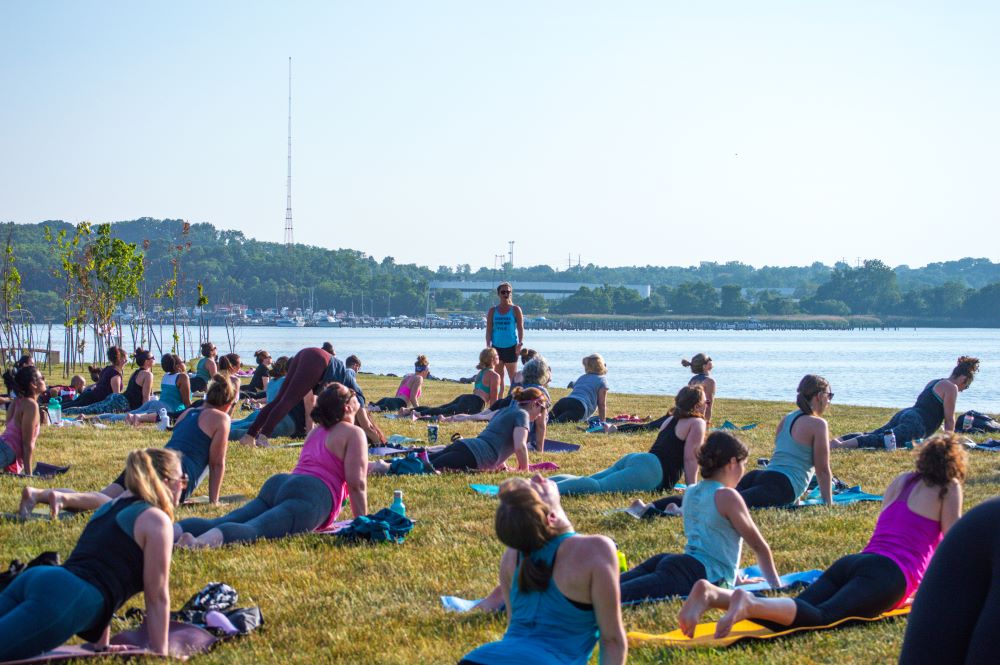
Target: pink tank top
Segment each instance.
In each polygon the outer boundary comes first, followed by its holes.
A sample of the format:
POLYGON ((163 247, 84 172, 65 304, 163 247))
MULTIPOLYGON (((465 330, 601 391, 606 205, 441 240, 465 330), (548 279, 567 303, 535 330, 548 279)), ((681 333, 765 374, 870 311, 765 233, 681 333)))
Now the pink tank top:
POLYGON ((330 491, 332 500, 331 512, 327 520, 315 529, 318 531, 326 529, 335 521, 347 494, 346 476, 343 461, 328 449, 325 442, 330 430, 322 427, 316 427, 309 435, 305 442, 297 464, 292 473, 316 477, 324 483, 330 491))
POLYGON ((880 513, 875 529, 869 542, 863 552, 879 554, 892 560, 898 565, 907 581, 907 589, 900 606, 904 603, 918 587, 933 554, 942 537, 940 522, 915 513, 906 504, 915 485, 920 479, 920 475, 914 472, 906 482, 900 496, 880 513))
MULTIPOLYGON (((4 469, 9 473, 21 474, 24 470, 23 461, 23 439, 21 429, 16 417, 15 418, 16 405, 9 412, 5 431, 0 436, 3 440, 13 451, 15 455, 15 460, 4 469)), ((39 432, 39 425, 36 423, 34 434, 36 438, 39 432)))
MULTIPOLYGON (((408 400, 410 397, 412 392, 410 386, 406 384, 406 379, 401 383, 397 390, 396 396, 408 400)), ((421 397, 422 389, 418 388, 416 395, 418 399, 421 397)))

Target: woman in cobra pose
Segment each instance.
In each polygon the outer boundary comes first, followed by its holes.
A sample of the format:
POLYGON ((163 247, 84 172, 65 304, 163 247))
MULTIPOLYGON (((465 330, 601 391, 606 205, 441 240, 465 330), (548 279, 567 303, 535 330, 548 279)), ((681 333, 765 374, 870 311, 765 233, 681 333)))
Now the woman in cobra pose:
POLYGON ((586 373, 579 377, 573 385, 571 393, 554 404, 552 412, 552 420, 559 423, 586 420, 596 411, 601 421, 606 419, 606 399, 609 389, 606 377, 607 367, 602 356, 596 353, 583 358, 582 362, 586 373))
POLYGON ((345 498, 349 496, 354 517, 367 515, 367 444, 364 431, 354 424, 354 416, 362 408, 353 391, 338 383, 332 383, 318 398, 312 414, 316 426, 308 436, 294 471, 272 476, 264 483, 256 498, 231 513, 214 519, 190 518, 178 523, 180 534, 176 545, 190 548, 219 547, 225 544, 277 538, 299 533, 327 528, 336 520, 345 498))
POLYGON ((496 400, 502 385, 502 376, 495 370, 499 368, 499 358, 495 349, 487 348, 480 353, 478 371, 473 381, 473 393, 460 395, 453 401, 438 407, 421 406, 411 409, 402 409, 399 415, 428 416, 449 416, 457 414, 473 414, 481 412, 487 405, 491 404, 496 400))
MULTIPOLYGON (((712 359, 702 352, 693 356, 691 360, 682 360, 681 364, 686 367, 690 367, 693 374, 687 385, 691 386, 698 385, 702 386, 705 394, 706 402, 705 418, 706 422, 711 423, 712 410, 716 389, 716 380, 708 375, 712 369, 712 359)), ((669 410, 664 416, 646 423, 630 423, 609 426, 609 431, 628 432, 659 430, 670 414, 669 410)))
MULTIPOLYGON (((840 558, 796 598, 758 598, 748 591, 723 589, 707 581, 697 582, 679 614, 680 629, 690 637, 701 617, 708 608, 726 609, 726 614, 717 622, 716 637, 728 635, 736 621, 751 619, 775 630, 791 627, 826 626, 849 617, 871 618, 903 605, 918 587, 934 552, 943 535, 959 520, 962 507, 962 482, 965 477, 965 453, 953 433, 933 438, 920 449, 915 472, 905 472, 897 476, 886 489, 882 509, 868 544, 862 552, 840 558)), ((947 658, 942 662, 956 662, 947 658)), ((959 589, 950 589, 952 595, 959 589)))
POLYGON ((0 437, 0 468, 9 473, 33 473, 34 453, 40 428, 40 412, 37 398, 46 391, 45 379, 34 365, 25 365, 15 371, 8 369, 3 375, 4 382, 10 394, 15 396, 14 403, 7 415, 6 429, 0 437))
POLYGON ((19 574, 0 596, 0 661, 30 658, 59 646, 75 634, 95 643, 97 650, 108 649, 111 616, 132 596, 143 591, 145 602, 145 624, 152 653, 167 656, 170 603, 169 576, 173 539, 171 520, 185 483, 177 454, 161 449, 131 451, 126 462, 125 482, 126 491, 103 507, 88 522, 68 559, 62 566, 35 566, 19 574))
MULTIPOLYGON (((524 335, 523 314, 521 308, 512 302, 512 286, 507 282, 503 282, 496 289, 500 302, 489 310, 486 317, 486 346, 496 350, 509 378, 513 381, 516 372, 518 356, 523 345, 524 335)), ((503 395, 505 379, 501 370, 499 394, 503 395)))
POLYGON ((832 448, 885 448, 885 436, 892 433, 899 447, 914 440, 930 437, 943 425, 945 432, 955 432, 955 407, 958 394, 970 386, 979 368, 979 359, 962 355, 948 378, 931 380, 918 396, 914 406, 897 412, 885 425, 869 433, 855 433, 843 435, 831 443, 832 448))
POLYGON ((414 364, 414 371, 402 377, 398 388, 395 397, 381 399, 371 404, 372 411, 397 411, 408 406, 414 408, 418 407, 424 381, 430 374, 429 362, 426 355, 419 355, 414 364))

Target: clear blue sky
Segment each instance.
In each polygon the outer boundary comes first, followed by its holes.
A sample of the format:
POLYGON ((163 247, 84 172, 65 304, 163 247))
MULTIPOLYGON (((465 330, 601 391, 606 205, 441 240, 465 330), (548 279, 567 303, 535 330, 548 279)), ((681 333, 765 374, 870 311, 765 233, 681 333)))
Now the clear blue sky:
POLYGON ((281 241, 285 214, 287 58, 293 57, 293 210, 297 241, 429 265, 489 265, 515 239, 515 263, 565 266, 568 254, 602 265, 689 265, 705 260, 781 265, 875 257, 896 265, 996 254, 1000 133, 1000 8, 992 2, 555 2, 25 2, 4 0, 0 10, 0 220, 35 222, 47 219, 110 221, 147 216, 205 221, 264 240, 281 241))

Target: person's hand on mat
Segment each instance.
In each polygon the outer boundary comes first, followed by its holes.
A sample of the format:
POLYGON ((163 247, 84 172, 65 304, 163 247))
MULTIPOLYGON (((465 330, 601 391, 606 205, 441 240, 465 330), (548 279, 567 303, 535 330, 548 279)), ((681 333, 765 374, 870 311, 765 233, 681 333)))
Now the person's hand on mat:
POLYGON ((741 585, 765 582, 767 581, 765 577, 759 576, 745 576, 740 573, 737 573, 736 582, 736 586, 741 586, 741 585))

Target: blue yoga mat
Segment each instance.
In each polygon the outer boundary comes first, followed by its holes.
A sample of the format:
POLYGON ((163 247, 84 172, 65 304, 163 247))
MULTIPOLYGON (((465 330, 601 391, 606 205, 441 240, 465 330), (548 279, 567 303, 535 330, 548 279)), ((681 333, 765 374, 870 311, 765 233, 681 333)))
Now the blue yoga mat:
MULTIPOLYGON (((833 498, 834 503, 838 505, 843 505, 860 502, 880 502, 884 499, 882 495, 876 495, 863 492, 859 486, 855 486, 837 493, 834 493, 833 498)), ((814 506, 823 504, 822 498, 818 486, 808 493, 804 499, 800 500, 798 504, 789 507, 794 508, 814 506)))
POLYGON ((470 484, 470 488, 477 493, 487 496, 497 496, 499 492, 499 485, 483 484, 470 484))
MULTIPOLYGON (((545 453, 561 453, 576 452, 581 448, 581 444, 577 444, 547 439, 545 441, 545 453)), ((531 450, 536 451, 537 449, 532 445, 531 450)))

